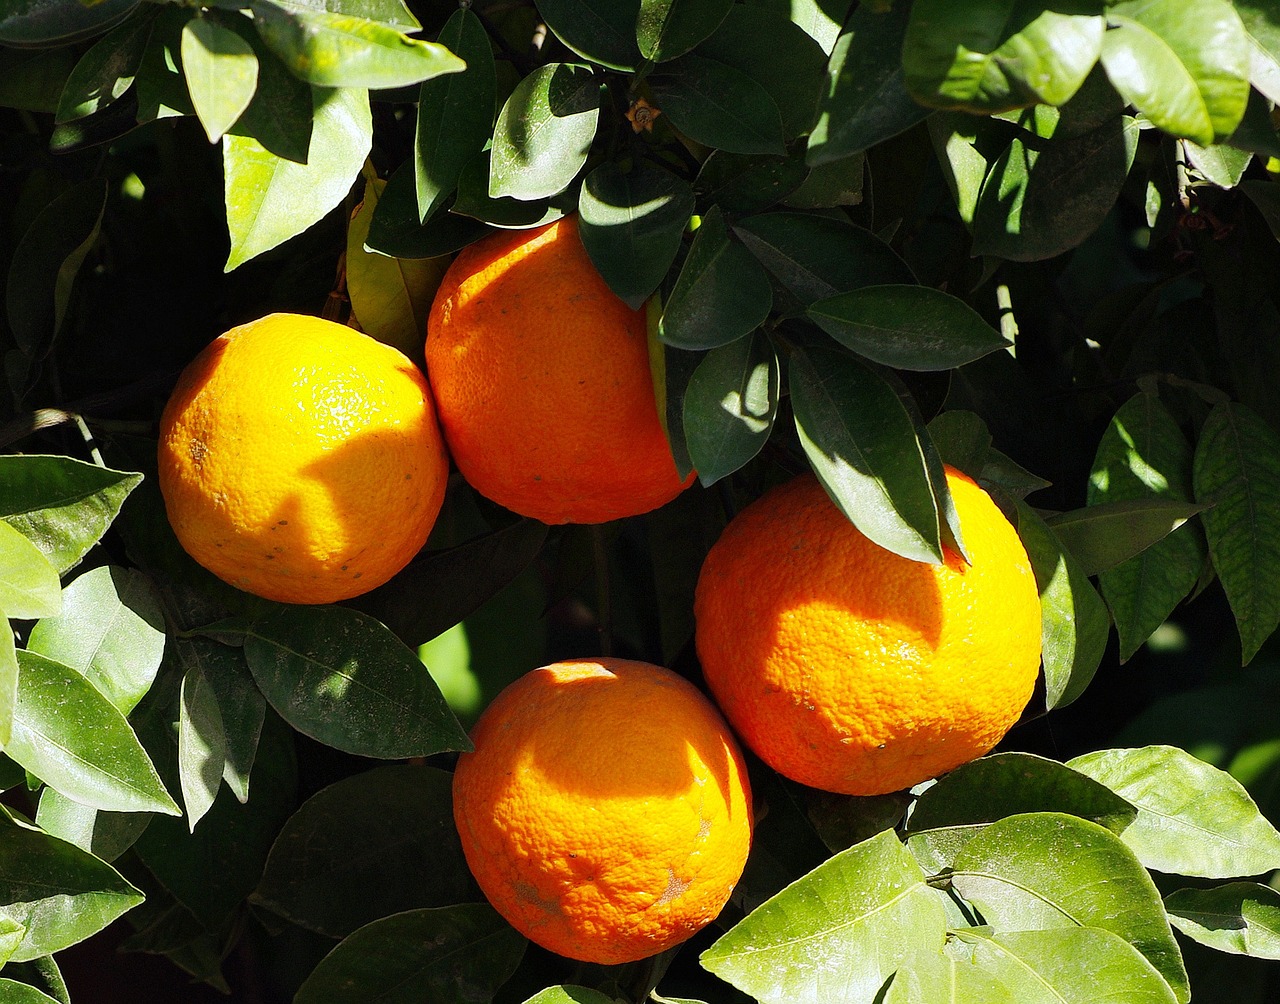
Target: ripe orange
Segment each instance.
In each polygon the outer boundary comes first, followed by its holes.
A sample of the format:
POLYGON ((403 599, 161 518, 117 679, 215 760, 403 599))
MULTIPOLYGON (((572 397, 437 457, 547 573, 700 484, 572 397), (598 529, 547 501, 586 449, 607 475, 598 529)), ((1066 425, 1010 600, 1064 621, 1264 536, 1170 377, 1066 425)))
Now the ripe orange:
POLYGON ((815 788, 856 795, 887 793, 919 783, 988 752, 1016 721, 1030 697, 1039 669, 1041 626, 1038 593, 1031 567, 1017 534, 985 492, 964 475, 948 467, 947 477, 972 565, 950 551, 937 567, 902 558, 869 541, 837 509, 816 479, 805 475, 767 493, 733 519, 707 557, 695 592, 696 644, 708 683, 723 712, 749 746, 778 772, 815 788))
POLYGON ((455 818, 468 864, 490 902, 519 932, 556 953, 583 961, 614 964, 646 958, 686 940, 718 915, 742 873, 751 839, 750 789, 740 751, 714 706, 690 683, 669 670, 641 662, 606 658, 556 664, 532 671, 508 686, 486 710, 472 732, 475 751, 460 757, 453 785, 455 818))
POLYGON ((514 511, 550 523, 600 523, 652 510, 672 499, 694 479, 680 479, 658 415, 650 368, 645 313, 631 309, 610 290, 587 257, 573 218, 565 218, 537 230, 494 234, 464 249, 447 270, 430 312, 425 351, 428 372, 446 439, 458 468, 476 491, 514 511))
POLYGON ((182 545, 198 562, 232 585, 270 599, 298 603, 326 603, 358 595, 380 585, 402 568, 424 544, 442 505, 449 467, 425 378, 400 352, 342 325, 311 316, 274 314, 233 329, 213 341, 185 368, 160 420, 159 482, 170 521, 182 545))

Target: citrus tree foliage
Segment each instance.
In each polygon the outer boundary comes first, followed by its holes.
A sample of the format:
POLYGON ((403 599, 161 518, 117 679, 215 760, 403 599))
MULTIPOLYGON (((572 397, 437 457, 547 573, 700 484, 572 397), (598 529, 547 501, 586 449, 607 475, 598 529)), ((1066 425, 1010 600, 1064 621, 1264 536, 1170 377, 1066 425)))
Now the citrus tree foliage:
MULTIPOLYGON (((197 981, 255 1000, 577 1002, 1159 1002, 1275 1000, 1280 939, 1276 653, 1280 565, 1280 10, 1260 0, 744 0, 206 0, 15 0, 0 9, 4 398, 0 441, 0 684, 0 1000, 71 1000, 59 953, 79 943, 164 955, 197 981), (1043 610, 1043 686, 1002 750, 905 794, 850 799, 802 789, 753 762, 758 821, 749 868, 720 920, 679 952, 623 968, 581 967, 527 945, 482 899, 463 863, 449 808, 450 753, 468 747, 464 726, 507 681, 542 662, 610 650, 668 664, 696 679, 690 597, 701 559, 730 515, 780 478, 810 466, 848 517, 881 546, 923 562, 959 547, 941 464, 975 476, 1014 520, 1035 567, 1043 610), (450 254, 494 229, 528 228, 576 211, 589 256, 618 296, 650 316, 656 392, 677 463, 702 483, 661 511, 594 531, 515 519, 455 483, 429 548, 389 584, 341 607, 288 607, 238 593, 190 562, 169 531, 153 476, 155 419, 176 371, 222 329, 277 308, 342 317, 420 359, 425 312, 450 254)), ((129 970, 128 956, 106 956, 94 976, 129 970)))

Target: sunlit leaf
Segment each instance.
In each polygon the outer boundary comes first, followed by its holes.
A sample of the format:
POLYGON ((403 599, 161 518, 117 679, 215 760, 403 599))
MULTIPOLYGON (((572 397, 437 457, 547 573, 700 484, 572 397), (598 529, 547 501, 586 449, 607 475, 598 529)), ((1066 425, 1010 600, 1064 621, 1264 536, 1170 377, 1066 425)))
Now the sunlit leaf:
POLYGON ((1247 882, 1236 882, 1210 889, 1181 889, 1166 897, 1165 904, 1172 925, 1183 934, 1218 951, 1267 959, 1280 959, 1280 893, 1268 886, 1247 882))
POLYGON ((690 379, 684 401, 684 426, 690 457, 703 485, 710 485, 742 467, 760 451, 771 432, 778 407, 780 387, 780 369, 776 354, 767 337, 757 333, 708 352, 690 379))

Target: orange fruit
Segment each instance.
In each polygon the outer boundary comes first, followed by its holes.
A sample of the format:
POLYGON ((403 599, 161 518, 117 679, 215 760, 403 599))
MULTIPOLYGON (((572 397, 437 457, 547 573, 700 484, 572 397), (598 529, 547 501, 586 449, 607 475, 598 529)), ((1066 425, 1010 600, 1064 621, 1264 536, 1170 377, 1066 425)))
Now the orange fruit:
POLYGON ((448 268, 430 311, 425 349, 427 368, 446 440, 460 472, 479 493, 516 512, 549 523, 600 523, 649 511, 671 500, 694 480, 680 478, 658 415, 650 367, 645 316, 620 300, 597 273, 580 241, 575 218, 565 218, 536 230, 495 233, 465 248, 448 268))
POLYGON ((700 573, 695 596, 696 646, 711 693, 746 744, 779 773, 815 788, 853 795, 881 794, 909 787, 989 752, 1015 722, 1032 694, 1039 667, 1041 627, 1038 593, 1030 563, 1015 530, 985 492, 964 475, 948 467, 947 477, 972 565, 948 550, 944 565, 931 565, 902 558, 870 541, 845 518, 813 476, 803 476, 770 491, 736 516, 711 550, 700 573))
POLYGON ((184 370, 161 417, 158 478, 169 519, 181 544, 198 562, 232 585, 270 599, 298 603, 327 603, 361 594, 393 577, 424 545, 442 504, 449 466, 424 376, 402 353, 350 328, 315 317, 277 313, 232 329, 209 344, 184 370))
POLYGON ((741 753, 718 711, 691 683, 667 669, 636 661, 603 658, 560 663, 532 671, 505 688, 485 711, 472 732, 474 752, 460 756, 453 784, 454 814, 468 864, 489 901, 521 933, 554 953, 584 961, 613 965, 648 957, 682 942, 713 920, 727 901, 745 866, 751 835, 750 790, 741 753))

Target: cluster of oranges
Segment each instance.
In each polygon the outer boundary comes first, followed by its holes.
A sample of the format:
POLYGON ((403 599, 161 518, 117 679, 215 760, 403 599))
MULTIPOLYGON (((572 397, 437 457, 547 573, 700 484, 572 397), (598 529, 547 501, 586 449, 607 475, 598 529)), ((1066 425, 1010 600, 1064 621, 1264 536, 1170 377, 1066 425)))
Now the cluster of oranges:
MULTIPOLYGON (((1017 534, 984 491, 964 474, 946 471, 969 559, 951 553, 936 567, 900 558, 866 539, 839 511, 813 476, 802 476, 765 494, 731 521, 705 562, 696 590, 696 648, 713 701, 671 670, 628 660, 596 659, 543 667, 512 683, 484 712, 454 776, 454 813, 470 867, 486 895, 516 928, 544 947, 580 960, 615 964, 651 956, 688 938, 718 915, 742 873, 751 838, 752 808, 747 773, 734 733, 772 768, 801 783, 844 794, 877 794, 909 787, 988 752, 1012 725, 1031 695, 1040 660, 1040 617, 1036 584, 1017 534)), ((592 267, 570 217, 538 230, 493 235, 460 252, 445 277, 431 312, 425 346, 427 377, 399 352, 347 327, 310 317, 274 314, 218 337, 185 371, 161 419, 160 484, 177 537, 197 560, 233 585, 282 602, 320 603, 349 598, 389 580, 423 547, 442 504, 450 459, 475 490, 518 513, 552 523, 600 523, 665 505, 691 483, 677 472, 655 405, 645 318, 615 297, 592 267)))

